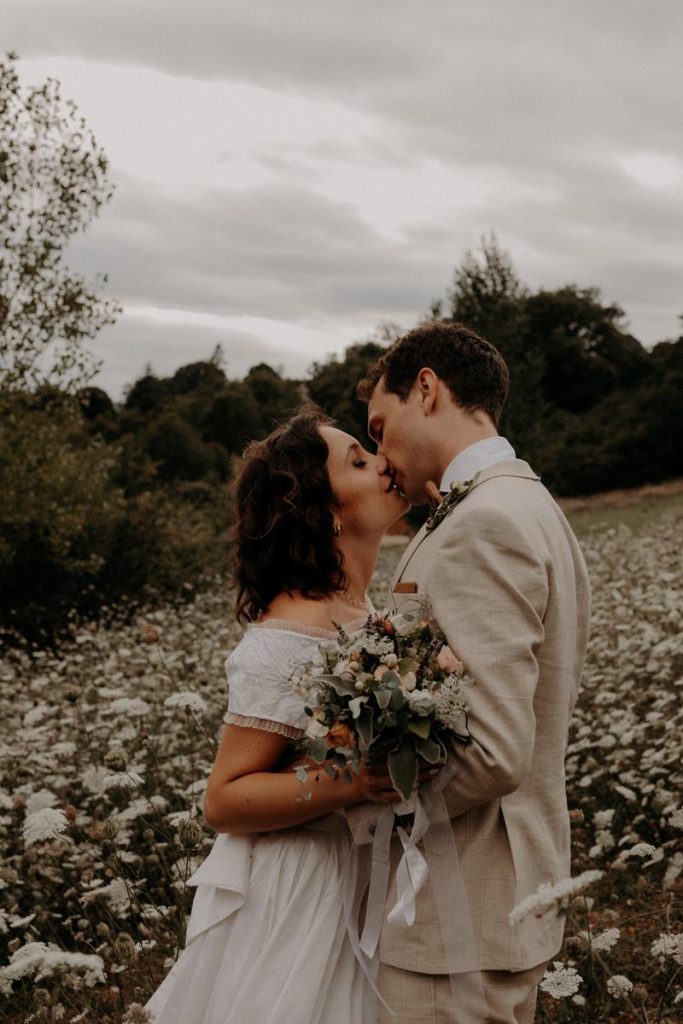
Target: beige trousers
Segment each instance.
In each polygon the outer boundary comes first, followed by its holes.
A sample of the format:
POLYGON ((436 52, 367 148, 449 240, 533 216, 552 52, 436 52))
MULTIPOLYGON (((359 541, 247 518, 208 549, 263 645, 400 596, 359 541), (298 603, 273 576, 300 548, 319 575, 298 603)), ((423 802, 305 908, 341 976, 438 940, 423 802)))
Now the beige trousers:
POLYGON ((467 1009, 465 995, 461 1003, 454 1005, 449 975, 414 972, 380 963, 378 985, 383 998, 399 1015, 393 1016, 380 1004, 378 1010, 378 1024, 533 1024, 537 997, 537 987, 545 972, 548 960, 527 970, 516 972, 498 970, 481 972, 489 1014, 483 1023, 480 1014, 467 1009))

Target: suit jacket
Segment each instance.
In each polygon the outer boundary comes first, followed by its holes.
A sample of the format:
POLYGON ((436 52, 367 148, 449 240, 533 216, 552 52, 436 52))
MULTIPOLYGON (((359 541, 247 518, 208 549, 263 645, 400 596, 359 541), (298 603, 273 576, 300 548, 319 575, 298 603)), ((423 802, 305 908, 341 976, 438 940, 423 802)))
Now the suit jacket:
MULTIPOLYGON (((563 940, 564 919, 554 914, 539 920, 532 917, 511 928, 507 913, 543 882, 554 882, 570 875, 570 827, 566 797, 564 764, 570 719, 577 697, 589 632, 590 586, 581 549, 561 509, 526 462, 512 458, 483 470, 475 486, 430 534, 423 526, 405 551, 392 583, 415 584, 417 593, 393 593, 393 609, 401 611, 425 602, 475 682, 468 690, 470 745, 457 748, 457 773, 444 790, 471 908, 477 948, 474 963, 464 952, 457 970, 524 970, 558 954, 563 940)), ((446 973, 440 923, 428 879, 417 897, 415 925, 407 927, 384 922, 379 948, 380 961, 417 972, 446 973)), ((379 805, 366 801, 346 808, 345 815, 355 843, 370 842, 379 805)), ((392 871, 385 915, 396 900, 395 870, 402 850, 397 836, 392 841, 392 871)))

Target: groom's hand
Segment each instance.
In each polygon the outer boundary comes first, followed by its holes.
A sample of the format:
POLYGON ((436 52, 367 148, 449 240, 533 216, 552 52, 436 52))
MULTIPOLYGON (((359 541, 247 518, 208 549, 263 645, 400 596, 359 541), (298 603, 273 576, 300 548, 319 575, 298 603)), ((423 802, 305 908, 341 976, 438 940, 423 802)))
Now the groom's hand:
MULTIPOLYGON (((388 769, 386 759, 369 766, 363 758, 360 764, 359 770, 355 780, 361 799, 379 803, 394 803, 400 795, 394 787, 388 769)), ((418 770, 417 784, 432 780, 441 771, 439 767, 431 765, 418 770)))

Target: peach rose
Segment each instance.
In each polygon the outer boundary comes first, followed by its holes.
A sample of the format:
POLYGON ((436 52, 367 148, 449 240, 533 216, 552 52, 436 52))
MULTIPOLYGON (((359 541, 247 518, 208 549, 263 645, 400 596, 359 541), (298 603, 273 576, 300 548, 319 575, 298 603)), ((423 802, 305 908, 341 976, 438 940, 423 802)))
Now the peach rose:
POLYGON ((327 735, 328 742, 328 746, 333 747, 345 746, 346 747, 355 748, 356 744, 355 738, 348 726, 344 723, 337 723, 330 728, 327 735))

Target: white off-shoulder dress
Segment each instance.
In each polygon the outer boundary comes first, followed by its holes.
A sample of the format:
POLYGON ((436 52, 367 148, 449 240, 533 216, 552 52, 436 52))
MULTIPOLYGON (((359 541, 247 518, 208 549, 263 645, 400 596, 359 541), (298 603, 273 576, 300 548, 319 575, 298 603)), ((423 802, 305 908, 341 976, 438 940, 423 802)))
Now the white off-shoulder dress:
MULTIPOLYGON (((353 842, 341 820, 339 832, 300 828, 245 835, 217 834, 211 852, 187 883, 197 887, 188 924, 185 949, 146 1005, 155 1024, 363 1024, 374 1017, 370 987, 346 935, 343 904, 343 877, 353 842)), ((335 639, 332 632, 273 619, 251 625, 225 662, 230 692, 224 722, 279 732, 293 740, 303 735, 307 721, 303 701, 292 689, 289 675, 293 664, 313 654, 322 641, 335 639)), ((359 629, 363 621, 357 620, 346 627, 359 629)))

